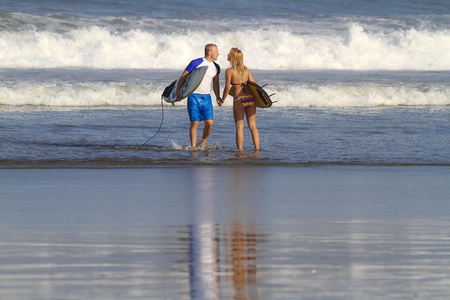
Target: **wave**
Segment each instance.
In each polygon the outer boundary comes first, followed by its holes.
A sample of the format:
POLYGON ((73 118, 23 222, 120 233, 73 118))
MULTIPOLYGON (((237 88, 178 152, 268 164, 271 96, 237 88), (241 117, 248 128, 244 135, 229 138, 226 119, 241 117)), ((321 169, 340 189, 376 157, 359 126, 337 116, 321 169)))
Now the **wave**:
POLYGON ((71 29, 64 32, 50 31, 40 31, 32 26, 20 31, 0 31, 0 44, 2 48, 0 55, 0 68, 62 68, 133 69, 183 69, 191 59, 202 56, 203 45, 210 42, 218 43, 221 54, 218 61, 220 65, 227 67, 226 54, 231 47, 237 46, 244 50, 246 65, 253 69, 268 70, 299 70, 322 69, 351 70, 450 70, 450 30, 431 31, 423 29, 396 30, 392 32, 372 31, 357 23, 351 23, 339 34, 300 34, 275 26, 271 28, 257 28, 217 33, 198 30, 192 31, 165 32, 151 29, 147 30, 136 29, 123 31, 114 31, 105 27, 93 26, 71 29))
MULTIPOLYGON (((276 94, 272 97, 274 107, 367 107, 390 106, 445 106, 450 105, 450 89, 444 86, 438 87, 407 86, 403 85, 389 86, 367 83, 363 85, 323 85, 319 86, 307 84, 303 84, 272 86, 266 88, 267 92, 276 94)), ((89 83, 67 84, 43 83, 19 83, 14 85, 0 86, 0 105, 9 106, 23 106, 74 107, 99 107, 150 106, 161 105, 160 96, 165 86, 157 84, 132 85, 123 83, 89 83)), ((232 107, 232 100, 230 96, 223 106, 232 107)), ((186 105, 184 101, 176 104, 176 107, 181 107, 186 105)))

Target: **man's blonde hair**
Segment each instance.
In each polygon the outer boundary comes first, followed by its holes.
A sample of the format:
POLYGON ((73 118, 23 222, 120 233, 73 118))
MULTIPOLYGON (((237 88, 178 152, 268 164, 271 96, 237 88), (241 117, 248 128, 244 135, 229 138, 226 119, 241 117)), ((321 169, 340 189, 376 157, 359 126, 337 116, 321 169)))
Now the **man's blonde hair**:
POLYGON ((209 55, 207 54, 215 47, 217 47, 217 45, 210 43, 211 44, 207 44, 205 47, 205 57, 209 55))

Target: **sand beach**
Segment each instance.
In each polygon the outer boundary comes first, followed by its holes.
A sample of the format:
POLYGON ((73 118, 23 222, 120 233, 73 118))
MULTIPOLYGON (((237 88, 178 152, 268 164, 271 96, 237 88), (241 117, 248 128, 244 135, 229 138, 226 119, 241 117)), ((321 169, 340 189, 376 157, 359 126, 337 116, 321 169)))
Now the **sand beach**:
POLYGON ((229 299, 296 299, 301 298, 330 299, 383 299, 390 298, 445 299, 450 292, 448 282, 450 204, 448 200, 450 171, 447 167, 324 166, 314 167, 254 167, 184 167, 93 169, 1 169, 0 175, 2 179, 0 219, 0 297, 6 299, 229 299))

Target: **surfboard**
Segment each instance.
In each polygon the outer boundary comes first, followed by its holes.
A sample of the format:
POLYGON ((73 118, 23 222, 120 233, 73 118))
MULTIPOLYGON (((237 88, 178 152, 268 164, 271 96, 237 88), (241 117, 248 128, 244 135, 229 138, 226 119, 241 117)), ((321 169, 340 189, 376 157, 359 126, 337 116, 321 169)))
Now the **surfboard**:
MULTIPOLYGON (((271 107, 272 103, 272 102, 269 95, 265 92, 263 88, 257 84, 249 81, 247 85, 250 89, 252 93, 255 98, 255 103, 257 107, 266 108, 271 107)), ((229 95, 233 96, 234 94, 234 87, 231 87, 229 94, 229 95)))
POLYGON ((255 98, 255 102, 257 107, 266 108, 271 106, 272 102, 269 95, 264 91, 262 87, 253 82, 248 82, 248 86, 252 92, 255 98))
MULTIPOLYGON (((206 65, 202 67, 198 68, 189 73, 183 85, 180 90, 180 98, 182 99, 186 98, 195 91, 202 81, 205 75, 208 68, 206 65)), ((169 87, 171 86, 170 94, 165 97, 163 93, 163 99, 167 102, 172 103, 177 100, 177 95, 176 91, 179 79, 172 83, 169 87)))

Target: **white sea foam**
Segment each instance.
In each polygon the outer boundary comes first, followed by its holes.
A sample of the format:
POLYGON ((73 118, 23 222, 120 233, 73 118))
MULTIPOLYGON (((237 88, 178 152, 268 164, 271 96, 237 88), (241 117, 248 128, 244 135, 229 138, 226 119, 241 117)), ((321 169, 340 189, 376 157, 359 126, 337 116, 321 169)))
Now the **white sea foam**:
MULTIPOLYGON (((276 101, 272 107, 368 107, 405 105, 403 106, 450 105, 450 89, 445 87, 423 88, 404 86, 381 86, 373 84, 367 84, 360 86, 326 85, 318 86, 305 85, 271 86, 266 89, 268 93, 275 93, 271 100, 276 101)), ((159 106, 163 86, 153 85, 128 85, 120 83, 98 83, 62 84, 23 83, 12 86, 0 86, 0 105, 22 106, 27 105, 57 107, 90 107, 125 106, 159 106)), ((224 105, 226 107, 232 107, 232 98, 228 97, 224 105)), ((186 105, 186 100, 175 105, 181 107, 186 105)))
POLYGON ((84 83, 73 85, 69 84, 65 85, 47 84, 40 83, 36 84, 30 83, 24 83, 14 86, 0 87, 0 104, 7 105, 38 105, 56 107, 64 106, 81 107, 110 106, 114 106, 153 105, 159 103, 160 95, 161 91, 155 88, 143 86, 128 86, 120 84, 106 84, 84 83))
POLYGON ((0 68, 95 68, 182 69, 192 59, 203 55, 202 50, 203 45, 210 42, 218 43, 221 54, 218 63, 227 67, 226 54, 231 47, 238 46, 244 50, 246 65, 254 69, 279 70, 329 69, 372 70, 450 70, 450 30, 433 31, 412 29, 387 33, 367 30, 361 25, 353 23, 348 25, 348 29, 340 34, 298 34, 276 27, 269 29, 248 29, 237 32, 224 32, 217 34, 204 31, 190 31, 166 33, 159 31, 146 31, 138 29, 120 32, 97 26, 85 27, 64 32, 42 31, 31 28, 27 31, 0 31, 0 68))
POLYGON ((397 106, 401 105, 408 106, 439 105, 450 105, 450 89, 434 89, 422 90, 415 88, 401 86, 383 87, 372 85, 358 87, 356 86, 322 86, 318 87, 292 86, 280 91, 279 90, 273 100, 279 99, 279 102, 274 104, 275 106, 308 107, 363 107, 386 106, 397 106))

